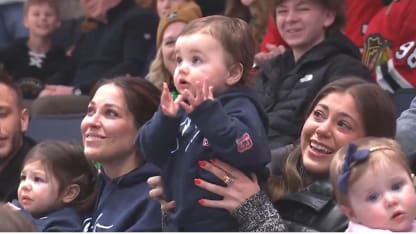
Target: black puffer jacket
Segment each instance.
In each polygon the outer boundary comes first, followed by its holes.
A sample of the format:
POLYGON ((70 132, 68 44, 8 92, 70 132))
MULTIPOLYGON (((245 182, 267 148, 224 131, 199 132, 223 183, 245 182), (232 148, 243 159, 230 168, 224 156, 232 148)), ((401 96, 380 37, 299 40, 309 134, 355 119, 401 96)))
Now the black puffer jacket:
POLYGON ((17 192, 20 181, 20 173, 22 168, 23 162, 27 154, 36 143, 34 140, 28 137, 23 137, 23 144, 20 148, 16 153, 16 154, 6 167, 0 172, 0 183, 1 187, 0 192, 0 202, 6 202, 14 200, 12 199, 17 199, 17 192))
POLYGON ((330 82, 338 79, 347 75, 353 75, 365 78, 372 82, 370 71, 360 62, 360 53, 357 47, 348 39, 340 33, 328 38, 308 51, 295 63, 292 51, 288 51, 282 55, 271 60, 263 65, 255 78, 256 88, 263 100, 262 101, 269 118, 269 122, 268 137, 271 148, 275 148, 290 144, 299 138, 301 129, 305 118, 305 113, 310 103, 321 88, 330 82))

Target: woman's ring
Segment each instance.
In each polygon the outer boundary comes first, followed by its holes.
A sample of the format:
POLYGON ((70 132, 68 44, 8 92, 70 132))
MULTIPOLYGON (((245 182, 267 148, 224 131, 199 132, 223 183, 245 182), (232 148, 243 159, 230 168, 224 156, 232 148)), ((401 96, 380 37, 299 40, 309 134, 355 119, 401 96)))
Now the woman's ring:
POLYGON ((230 176, 226 175, 225 176, 224 175, 222 179, 223 181, 226 185, 227 185, 231 184, 233 181, 233 180, 230 176))

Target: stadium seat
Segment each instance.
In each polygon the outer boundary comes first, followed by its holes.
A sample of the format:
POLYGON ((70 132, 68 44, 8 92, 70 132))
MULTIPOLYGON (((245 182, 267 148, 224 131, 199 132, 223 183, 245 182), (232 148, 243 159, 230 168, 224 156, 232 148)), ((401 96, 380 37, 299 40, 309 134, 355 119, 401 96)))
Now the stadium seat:
POLYGON ((69 115, 60 115, 40 116, 32 117, 30 121, 28 131, 27 129, 26 135, 39 142, 45 140, 68 140, 76 142, 82 143, 82 139, 80 129, 80 125, 83 118, 85 114, 73 114, 69 115))

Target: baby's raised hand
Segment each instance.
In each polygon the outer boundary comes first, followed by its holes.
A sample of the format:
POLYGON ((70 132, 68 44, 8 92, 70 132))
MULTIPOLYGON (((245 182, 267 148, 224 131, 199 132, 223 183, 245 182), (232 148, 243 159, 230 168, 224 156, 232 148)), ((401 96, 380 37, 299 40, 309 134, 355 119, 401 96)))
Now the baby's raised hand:
POLYGON ((181 95, 179 95, 175 101, 173 99, 170 93, 168 86, 166 82, 164 82, 161 97, 161 101, 160 103, 162 111, 164 114, 170 117, 176 117, 179 107, 179 103, 182 99, 181 95))
POLYGON ((212 86, 208 86, 206 78, 201 81, 197 81, 195 84, 194 93, 193 95, 189 90, 185 90, 182 95, 183 95, 183 99, 187 100, 188 102, 181 101, 180 104, 182 107, 188 114, 193 112, 195 108, 201 104, 203 102, 207 100, 213 100, 213 88, 212 86))

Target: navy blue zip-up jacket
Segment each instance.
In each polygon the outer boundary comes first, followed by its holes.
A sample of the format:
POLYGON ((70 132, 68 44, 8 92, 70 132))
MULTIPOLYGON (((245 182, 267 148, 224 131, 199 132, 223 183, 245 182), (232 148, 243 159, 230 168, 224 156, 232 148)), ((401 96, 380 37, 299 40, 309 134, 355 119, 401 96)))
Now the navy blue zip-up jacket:
POLYGON ((266 134, 267 118, 260 103, 254 91, 247 88, 232 88, 212 100, 201 103, 189 116, 181 109, 176 117, 172 118, 164 115, 160 108, 151 119, 139 131, 136 143, 142 151, 145 158, 162 168, 162 177, 165 194, 169 200, 176 200, 176 207, 170 214, 170 220, 179 231, 237 231, 237 225, 235 221, 226 210, 208 208, 200 206, 197 201, 202 198, 213 199, 221 199, 219 196, 199 188, 194 183, 194 178, 200 178, 218 184, 223 183, 213 175, 199 167, 198 161, 218 158, 248 173, 255 172, 259 177, 260 184, 266 180, 265 166, 270 160, 270 153, 266 134))
POLYGON ((85 219, 83 223, 84 231, 93 232, 138 232, 161 231, 161 212, 159 202, 152 200, 149 196, 149 187, 147 184, 148 177, 159 175, 159 169, 154 165, 147 163, 141 167, 132 171, 127 174, 115 179, 110 179, 102 172, 98 178, 99 195, 93 212, 91 217, 85 219))
POLYGON ((26 216, 30 218, 34 224, 38 232, 82 232, 82 218, 78 212, 74 208, 70 207, 65 207, 51 212, 44 216, 40 218, 34 218, 28 211, 23 209, 23 208, 17 199, 12 201, 12 204, 22 209, 21 212, 26 216))

